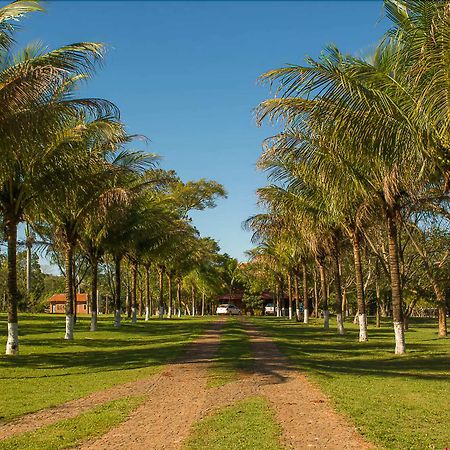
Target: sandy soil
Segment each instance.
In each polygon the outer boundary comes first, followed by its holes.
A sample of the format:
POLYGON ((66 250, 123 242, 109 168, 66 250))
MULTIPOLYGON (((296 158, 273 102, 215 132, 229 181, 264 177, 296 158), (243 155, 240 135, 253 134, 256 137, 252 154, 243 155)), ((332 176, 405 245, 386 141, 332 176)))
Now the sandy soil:
POLYGON ((161 373, 144 380, 115 387, 66 404, 61 406, 26 416, 14 422, 0 427, 0 439, 66 418, 73 417, 94 406, 110 400, 130 395, 145 395, 149 398, 132 413, 126 421, 99 438, 85 443, 79 449, 87 450, 180 449, 194 423, 219 409, 251 395, 265 396, 272 406, 283 431, 283 443, 287 448, 296 449, 362 450, 374 448, 360 436, 354 426, 332 409, 329 399, 290 364, 273 342, 244 320, 243 325, 249 334, 252 354, 255 360, 253 373, 242 374, 239 379, 218 388, 207 389, 208 369, 218 349, 222 321, 218 321, 205 334, 189 345, 183 356, 177 362, 167 365, 161 373))

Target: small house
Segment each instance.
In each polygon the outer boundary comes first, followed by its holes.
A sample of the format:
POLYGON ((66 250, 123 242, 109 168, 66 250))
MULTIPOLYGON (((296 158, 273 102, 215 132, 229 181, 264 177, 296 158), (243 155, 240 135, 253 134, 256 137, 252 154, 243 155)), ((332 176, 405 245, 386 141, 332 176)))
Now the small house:
MULTIPOLYGON (((49 303, 49 313, 54 314, 65 314, 66 294, 62 293, 63 294, 55 294, 50 297, 48 301, 49 303)), ((84 293, 76 293, 76 313, 78 314, 89 313, 88 294, 84 293)))

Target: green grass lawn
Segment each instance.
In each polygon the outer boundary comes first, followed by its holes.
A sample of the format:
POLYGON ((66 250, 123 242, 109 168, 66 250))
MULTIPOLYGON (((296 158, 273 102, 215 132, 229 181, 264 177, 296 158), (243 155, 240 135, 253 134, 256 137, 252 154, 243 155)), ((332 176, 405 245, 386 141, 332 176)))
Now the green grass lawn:
MULTIPOLYGON (((387 322, 379 329, 369 325, 369 343, 358 343, 357 326, 346 322, 347 335, 341 337, 332 331, 324 332, 321 323, 306 325, 275 318, 252 318, 253 322, 262 327, 267 335, 275 339, 281 349, 293 362, 298 369, 304 372, 328 394, 338 410, 350 416, 364 435, 371 441, 387 449, 435 449, 442 450, 450 446, 450 339, 437 339, 437 324, 428 320, 411 320, 410 329, 406 335, 407 355, 395 356, 393 331, 387 322)), ((332 321, 330 328, 336 326, 332 321)))
MULTIPOLYGON (((0 356, 0 421, 8 421, 20 415, 62 403, 114 385, 135 380, 156 373, 165 364, 178 356, 186 344, 201 333, 211 321, 211 318, 194 318, 142 321, 135 326, 124 320, 121 329, 114 329, 112 317, 99 316, 99 332, 88 332, 90 319, 86 316, 79 318, 75 328, 75 341, 69 342, 64 340, 65 317, 46 315, 22 315, 19 323, 20 345, 20 354, 15 357, 0 356)), ((0 316, 0 328, 6 330, 5 315, 0 316)), ((0 339, 0 348, 4 349, 6 341, 5 332, 0 339)))
POLYGON ((184 450, 254 450, 280 450, 284 448, 280 445, 281 428, 276 422, 273 412, 265 399, 260 397, 251 397, 236 403, 197 423, 193 428, 190 436, 184 444, 184 450))
POLYGON ((209 372, 208 387, 215 387, 222 386, 229 382, 237 379, 240 373, 250 369, 253 361, 250 354, 250 345, 248 336, 239 320, 233 317, 228 317, 222 329, 219 348, 215 359, 209 372))
POLYGON ((70 419, 62 420, 34 431, 25 433, 0 441, 0 450, 58 450, 72 448, 78 445, 85 440, 97 437, 105 433, 111 428, 117 425, 126 419, 133 409, 137 407, 143 401, 143 397, 129 397, 109 402, 108 402, 78 416, 70 419))

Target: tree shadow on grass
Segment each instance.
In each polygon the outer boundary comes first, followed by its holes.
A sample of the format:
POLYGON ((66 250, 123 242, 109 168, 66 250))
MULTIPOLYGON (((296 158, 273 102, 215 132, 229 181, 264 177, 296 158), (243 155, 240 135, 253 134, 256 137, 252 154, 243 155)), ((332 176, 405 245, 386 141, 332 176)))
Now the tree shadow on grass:
MULTIPOLYGON (((370 376, 390 378, 400 377, 421 380, 450 381, 450 354, 447 347, 436 345, 437 338, 426 339, 408 343, 408 353, 403 356, 397 356, 393 354, 393 334, 391 328, 370 329, 369 342, 363 343, 357 342, 358 336, 358 331, 354 329, 348 330, 346 335, 342 336, 336 335, 334 331, 326 332, 318 326, 300 326, 294 322, 277 322, 271 319, 262 321, 258 324, 264 333, 276 339, 277 344, 281 351, 292 360, 294 370, 300 370, 306 373, 314 373, 324 377, 335 377, 345 375, 370 376)), ((428 335, 430 331, 430 321, 422 320, 415 324, 418 333, 428 328, 428 335)), ((286 370, 285 366, 277 366, 276 359, 270 366, 275 375, 276 371, 286 370)), ((264 345, 256 343, 254 345, 264 345)))
MULTIPOLYGON (((43 354, 23 355, 3 361, 3 368, 13 369, 10 372, 5 370, 5 375, 0 377, 0 379, 20 379, 58 377, 75 374, 117 371, 146 368, 166 364, 181 354, 186 345, 185 340, 181 342, 143 348, 119 348, 109 351, 100 350, 74 353, 70 351, 50 354, 43 354), (15 371, 18 368, 25 368, 29 371, 22 376, 15 371), (59 373, 62 369, 65 373, 59 373)), ((201 363, 205 361, 201 356, 192 358, 189 362, 196 363, 201 363)), ((190 344, 190 350, 195 353, 195 346, 201 344, 190 344)), ((202 343, 202 349, 214 344, 202 343)))
MULTIPOLYGON (((144 322, 136 325, 125 324, 119 329, 114 328, 112 324, 105 324, 105 321, 99 322, 99 331, 94 332, 75 330, 75 341, 67 341, 63 339, 63 326, 57 334, 53 329, 54 337, 42 333, 42 321, 46 324, 55 320, 46 318, 26 320, 23 328, 30 332, 21 338, 21 346, 27 349, 28 354, 23 352, 13 358, 4 356, 0 358, 1 379, 20 379, 58 377, 75 374, 130 370, 163 365, 177 357, 192 337, 201 333, 205 328, 204 324, 185 320, 144 322)), ((85 317, 83 322, 77 325, 89 324, 85 317)))

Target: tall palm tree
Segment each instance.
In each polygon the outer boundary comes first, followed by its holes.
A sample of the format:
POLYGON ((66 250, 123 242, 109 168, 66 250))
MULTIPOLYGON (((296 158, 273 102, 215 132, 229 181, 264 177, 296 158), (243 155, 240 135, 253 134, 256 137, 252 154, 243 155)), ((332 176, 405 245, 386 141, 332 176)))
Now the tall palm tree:
MULTIPOLYGON (((329 47, 319 60, 309 60, 309 66, 292 66, 267 73, 263 79, 281 83, 282 96, 262 104, 263 114, 273 118, 283 118, 302 133, 307 135, 307 142, 312 135, 315 149, 323 149, 323 140, 327 139, 327 147, 332 148, 335 156, 348 173, 362 164, 368 171, 358 173, 359 181, 355 183, 355 177, 350 177, 349 188, 357 189, 359 194, 371 197, 384 217, 389 240, 391 289, 392 293, 397 353, 404 353, 404 336, 402 316, 402 302, 397 239, 397 231, 403 199, 419 184, 424 182, 425 176, 432 168, 423 155, 415 127, 407 129, 405 123, 407 115, 397 107, 398 99, 395 95, 404 94, 404 76, 400 73, 396 81, 395 76, 399 70, 395 63, 398 46, 391 42, 380 45, 370 63, 341 53, 334 47, 329 47)), ((313 160, 319 152, 309 153, 313 160)))
MULTIPOLYGON (((105 217, 108 206, 115 203, 127 201, 127 193, 123 185, 118 184, 122 174, 131 172, 133 167, 124 165, 126 152, 115 154, 115 149, 129 139, 121 123, 114 119, 106 117, 99 117, 89 121, 82 116, 71 124, 71 131, 75 133, 75 138, 61 140, 60 144, 62 157, 55 159, 49 178, 52 182, 51 188, 45 189, 46 201, 41 207, 42 218, 53 225, 54 233, 65 253, 66 293, 67 297, 66 310, 66 339, 73 339, 74 292, 73 285, 73 255, 80 238, 80 233, 88 216, 98 214, 98 217, 105 217)), ((131 163, 136 162, 131 157, 131 163)))
POLYGON ((18 300, 16 259, 17 225, 31 213, 31 206, 40 193, 40 187, 47 182, 46 172, 49 167, 49 162, 57 151, 54 144, 63 133, 65 120, 78 113, 83 109, 113 111, 112 105, 104 101, 91 99, 71 99, 72 79, 79 77, 85 77, 91 74, 97 61, 103 57, 103 45, 93 43, 79 43, 48 52, 35 45, 29 46, 14 56, 13 52, 15 21, 28 12, 43 10, 37 2, 17 1, 0 9, 0 57, 2 61, 2 69, 0 73, 0 144, 2 148, 0 170, 0 206, 8 247, 8 338, 6 346, 6 354, 13 355, 18 353, 18 325, 17 308, 18 300))
MULTIPOLYGON (((91 301, 91 331, 95 331, 97 327, 97 316, 98 306, 97 291, 98 265, 102 256, 105 252, 109 234, 115 221, 120 221, 123 217, 123 212, 143 183, 140 175, 143 170, 147 170, 158 160, 155 155, 126 150, 117 152, 110 161, 112 166, 120 168, 110 181, 109 186, 110 200, 106 202, 99 202, 91 205, 91 213, 83 217, 79 235, 79 242, 90 264, 91 272, 91 291, 90 295, 91 301), (113 194, 119 191, 123 192, 118 196, 113 194)), ((115 142, 110 142, 114 149, 115 142)))

